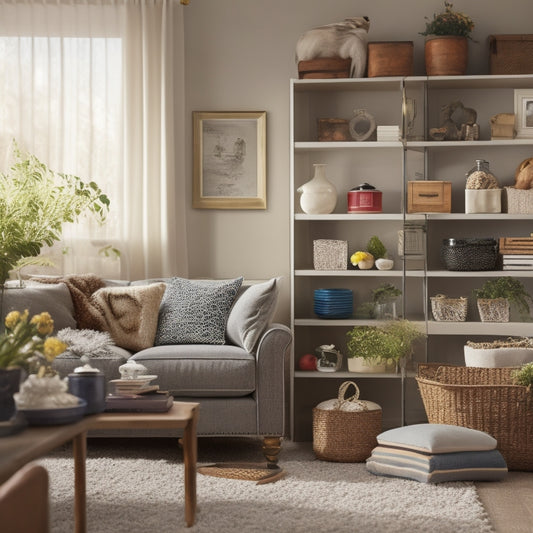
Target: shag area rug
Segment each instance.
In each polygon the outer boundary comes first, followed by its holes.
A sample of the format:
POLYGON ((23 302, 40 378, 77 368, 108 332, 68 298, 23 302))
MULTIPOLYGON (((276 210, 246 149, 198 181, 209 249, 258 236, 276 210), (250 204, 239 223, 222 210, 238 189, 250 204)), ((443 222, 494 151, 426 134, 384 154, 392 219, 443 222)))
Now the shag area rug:
MULTIPOLYGON (((358 533, 428 532, 435 533, 492 533, 493 529, 472 482, 453 482, 434 485, 407 480, 378 477, 367 472, 364 464, 346 464, 319 461, 308 451, 291 450, 280 464, 287 474, 284 478, 274 483, 258 485, 253 481, 227 479, 198 474, 197 481, 198 506, 195 526, 186 529, 184 521, 183 471, 181 451, 172 446, 146 453, 132 445, 134 449, 128 450, 129 439, 122 447, 89 446, 87 465, 87 520, 89 533, 130 533, 134 531, 154 532, 281 533, 311 533, 315 532, 358 533)), ((65 449, 39 461, 47 468, 50 477, 51 529, 52 533, 71 533, 73 529, 73 463, 70 450, 65 449)), ((199 465, 208 463, 209 450, 199 449, 199 465)), ((215 461, 228 460, 224 457, 213 448, 215 461)))

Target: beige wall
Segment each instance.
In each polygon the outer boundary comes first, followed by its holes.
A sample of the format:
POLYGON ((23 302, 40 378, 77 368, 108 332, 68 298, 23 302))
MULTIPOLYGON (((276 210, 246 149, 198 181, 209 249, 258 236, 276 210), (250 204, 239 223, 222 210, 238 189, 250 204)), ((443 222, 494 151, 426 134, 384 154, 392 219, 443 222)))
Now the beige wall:
MULTIPOLYGON (((442 10, 443 2, 434 0, 303 0, 193 0, 185 9, 186 109, 190 122, 186 125, 187 195, 192 199, 192 111, 230 111, 263 110, 267 111, 267 211, 225 211, 188 208, 187 215, 190 277, 226 278, 241 275, 248 279, 262 279, 280 275, 285 278, 277 319, 285 323, 289 322, 289 291, 290 269, 289 226, 289 78, 298 76, 294 61, 294 48, 299 35, 308 28, 353 16, 366 15, 371 21, 369 41, 414 40, 415 74, 424 75, 423 50, 424 37, 418 34, 425 26, 424 18, 442 10)), ((533 2, 529 0, 490 1, 486 0, 456 0, 453 7, 470 15, 476 24, 473 36, 479 43, 471 43, 468 74, 488 74, 488 34, 530 33, 533 16, 533 2)))

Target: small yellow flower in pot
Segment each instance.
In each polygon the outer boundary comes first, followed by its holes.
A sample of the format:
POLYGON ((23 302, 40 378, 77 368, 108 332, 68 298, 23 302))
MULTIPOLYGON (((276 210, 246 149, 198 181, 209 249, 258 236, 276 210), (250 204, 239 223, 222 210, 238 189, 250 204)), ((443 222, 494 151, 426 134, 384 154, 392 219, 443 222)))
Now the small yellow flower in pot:
POLYGON ((367 269, 371 269, 374 265, 374 256, 367 252, 362 251, 358 251, 351 255, 350 262, 351 260, 352 265, 356 266, 360 269, 366 270, 367 269))

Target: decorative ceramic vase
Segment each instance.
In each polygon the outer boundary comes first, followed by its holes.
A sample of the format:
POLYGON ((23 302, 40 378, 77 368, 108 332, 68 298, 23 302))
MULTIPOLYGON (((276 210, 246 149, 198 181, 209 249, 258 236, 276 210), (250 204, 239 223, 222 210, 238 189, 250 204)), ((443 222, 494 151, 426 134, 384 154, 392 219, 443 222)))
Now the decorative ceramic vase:
POLYGON ((16 411, 16 406, 14 398, 14 394, 18 392, 21 378, 21 368, 14 368, 12 369, 0 369, 0 422, 12 419, 16 411))
POLYGON ((106 387, 106 383, 104 374, 88 364, 75 368, 74 372, 68 375, 68 392, 86 401, 85 414, 89 414, 101 412, 105 411, 106 387))
POLYGON ((329 214, 334 211, 337 201, 337 191, 334 185, 326 178, 325 171, 326 164, 314 164, 314 175, 312 179, 297 189, 297 192, 301 194, 300 200, 300 204, 303 211, 308 214, 329 214))
POLYGON ((468 57, 468 41, 466 37, 448 35, 446 36, 427 36, 425 44, 425 58, 426 74, 429 76, 441 76, 464 75, 466 72, 468 57))

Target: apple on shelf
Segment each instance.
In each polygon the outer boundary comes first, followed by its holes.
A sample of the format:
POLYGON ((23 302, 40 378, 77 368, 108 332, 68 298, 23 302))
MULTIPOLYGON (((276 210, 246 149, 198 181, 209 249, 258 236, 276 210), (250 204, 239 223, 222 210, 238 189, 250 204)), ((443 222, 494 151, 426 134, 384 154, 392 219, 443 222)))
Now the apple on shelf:
POLYGON ((306 354, 301 356, 298 363, 300 370, 309 371, 317 371, 317 357, 312 354, 306 354))

